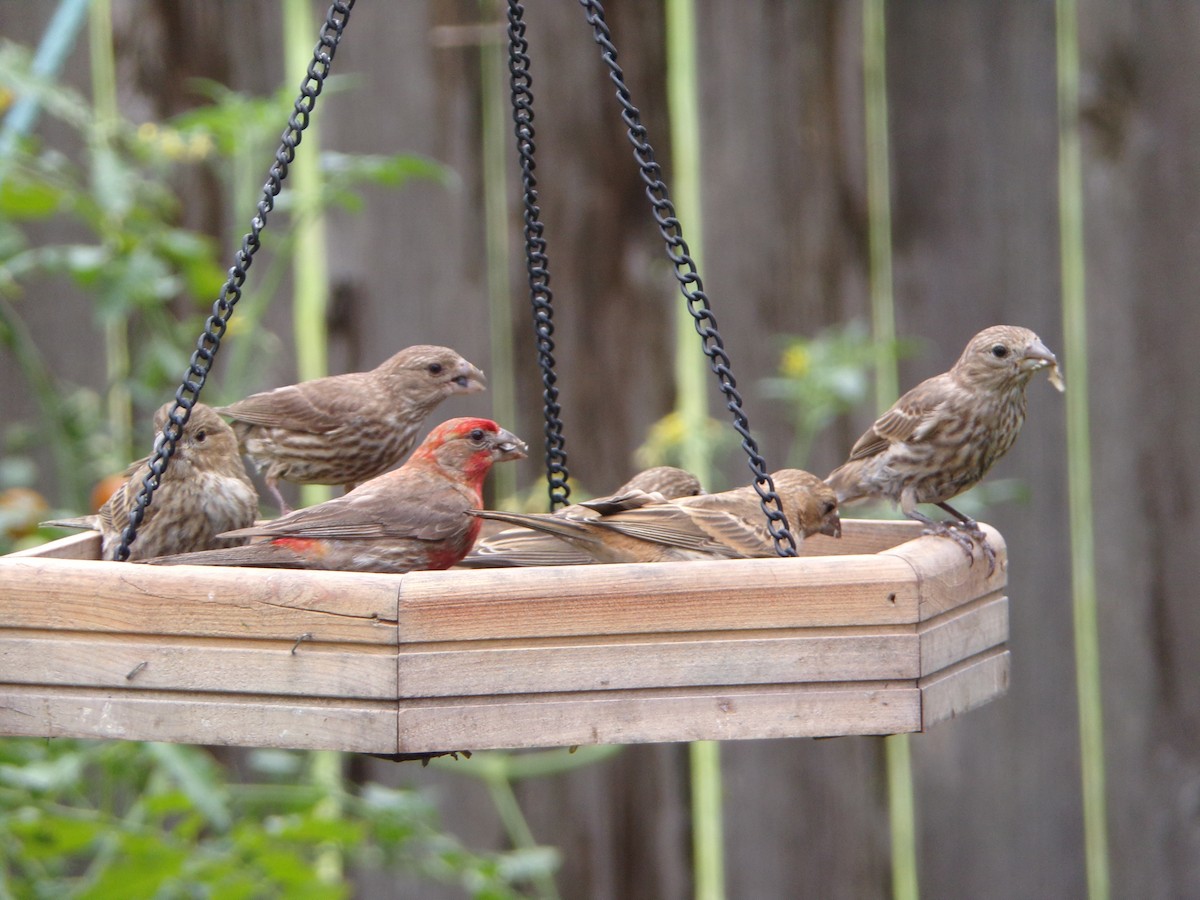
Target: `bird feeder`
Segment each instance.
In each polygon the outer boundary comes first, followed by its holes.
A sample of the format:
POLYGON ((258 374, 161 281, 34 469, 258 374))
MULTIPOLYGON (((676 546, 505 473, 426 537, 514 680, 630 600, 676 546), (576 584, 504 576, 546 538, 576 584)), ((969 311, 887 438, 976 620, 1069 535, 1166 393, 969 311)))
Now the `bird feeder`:
POLYGON ((86 533, 0 559, 0 735, 146 740, 258 747, 329 749, 387 754, 597 744, 918 732, 1004 694, 1008 682, 1006 555, 1001 535, 984 526, 998 559, 992 574, 978 554, 972 563, 953 541, 921 535, 917 523, 844 520, 843 539, 809 538, 797 558, 413 572, 403 575, 183 566, 161 567, 98 560, 98 536, 86 533))
MULTIPOLYGON (((976 707, 1006 691, 1009 664, 1005 548, 1000 534, 983 527, 997 558, 994 569, 944 538, 922 536, 918 523, 844 520, 841 540, 812 537, 792 556, 749 560, 410 572, 404 575, 184 566, 163 567, 99 560, 99 536, 83 534, 0 559, 0 735, 101 738, 399 754, 482 749, 916 732, 976 707)), ((619 66, 599 3, 581 0, 617 94, 643 182, 684 298, 764 494, 763 506, 778 502, 749 430, 709 305, 619 66)), ((548 276, 536 201, 532 107, 521 3, 507 4, 514 121, 522 173, 527 264, 546 403, 547 465, 553 506, 566 501, 566 471, 554 381, 548 276)), ((340 38, 353 0, 335 0, 248 232, 176 395, 185 414, 198 398, 340 38)), ((158 483, 149 475, 119 553, 123 557, 158 483)), ((169 463, 174 438, 165 433, 151 460, 151 473, 169 463)), ((774 534, 780 553, 790 552, 786 530, 774 534)))

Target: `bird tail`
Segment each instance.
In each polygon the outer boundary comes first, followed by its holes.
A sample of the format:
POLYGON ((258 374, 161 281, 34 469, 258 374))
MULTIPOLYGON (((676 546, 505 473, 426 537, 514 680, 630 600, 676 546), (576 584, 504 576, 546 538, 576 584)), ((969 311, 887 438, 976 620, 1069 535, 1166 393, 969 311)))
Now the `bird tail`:
POLYGON ((490 568, 589 564, 595 561, 590 556, 554 536, 522 527, 504 530, 476 544, 472 551, 458 565, 465 568, 490 568))
POLYGON ((214 549, 169 555, 143 560, 148 565, 201 565, 285 568, 309 568, 303 557, 268 542, 261 542, 244 546, 214 549))
POLYGON ((859 461, 850 461, 837 468, 824 481, 836 492, 839 505, 859 499, 867 495, 862 489, 861 468, 859 461))
POLYGON ((96 514, 64 519, 58 519, 45 521, 39 523, 39 527, 53 527, 84 530, 90 530, 97 531, 101 530, 99 518, 96 514))
POLYGON ((525 514, 494 510, 470 509, 468 513, 479 518, 494 520, 569 539, 581 537, 587 533, 587 527, 566 517, 543 514, 525 514))

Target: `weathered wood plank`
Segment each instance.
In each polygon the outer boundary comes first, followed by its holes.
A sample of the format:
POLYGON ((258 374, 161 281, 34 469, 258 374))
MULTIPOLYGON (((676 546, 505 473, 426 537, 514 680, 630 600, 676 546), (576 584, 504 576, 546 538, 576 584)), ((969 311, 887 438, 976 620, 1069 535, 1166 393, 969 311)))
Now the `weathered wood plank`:
POLYGON ((9 683, 90 687, 132 691, 173 690, 196 694, 219 692, 325 697, 393 699, 397 696, 395 656, 384 646, 361 644, 315 644, 307 640, 298 642, 230 641, 176 638, 115 636, 84 633, 0 631, 0 678, 9 683))
POLYGON ((991 647, 1005 643, 1008 638, 1008 598, 1002 594, 996 593, 922 623, 917 628, 920 639, 920 675, 929 675, 957 662, 975 655, 991 647))
POLYGON ((917 622, 918 598, 912 566, 905 560, 881 556, 846 556, 834 558, 733 560, 727 561, 416 572, 402 576, 399 615, 400 642, 709 630, 782 628, 822 625, 887 625, 917 622))
POLYGON ((99 560, 101 540, 99 533, 94 531, 84 531, 28 549, 14 552, 0 559, 5 559, 29 557, 92 560, 99 560))
POLYGON ((954 717, 977 707, 1006 693, 1009 685, 1010 654, 1006 646, 991 648, 978 655, 962 661, 939 672, 921 679, 918 684, 921 693, 923 730, 938 722, 954 717))
POLYGON ((399 577, 379 574, 183 566, 161 567, 125 563, 28 558, 0 558, 0 626, 126 633, 180 634, 217 637, 294 639, 307 632, 314 640, 393 644, 395 640, 395 618, 399 577))
POLYGON ((403 646, 398 660, 400 697, 422 697, 490 695, 712 685, 884 680, 919 677, 919 639, 909 626, 879 626, 873 629, 859 628, 793 630, 782 632, 737 632, 597 638, 553 639, 545 641, 502 641, 441 645, 432 650, 403 646))
POLYGON ((401 701, 399 713, 399 752, 466 749, 470 750, 595 744, 899 733, 918 730, 920 723, 920 697, 912 682, 876 682, 832 685, 739 686, 720 689, 677 689, 533 695, 436 701, 424 700, 401 701))
POLYGON ((815 556, 835 556, 857 554, 875 554, 921 537, 923 527, 920 523, 910 520, 879 520, 842 518, 842 536, 837 539, 818 534, 805 539, 799 547, 799 554, 804 557, 815 556))
POLYGON ((989 543, 996 554, 995 570, 989 575, 987 565, 980 551, 976 549, 972 564, 964 565, 966 557, 962 549, 953 541, 940 537, 926 537, 880 552, 879 557, 903 559, 911 565, 918 582, 920 594, 920 620, 926 620, 961 605, 965 599, 973 599, 1000 589, 1007 583, 1007 551, 1003 538, 993 527, 980 523, 989 543))
POLYGON ((205 695, 200 696, 165 692, 135 692, 0 685, 0 734, 25 736, 99 738, 300 749, 332 749, 360 752, 395 753, 396 709, 389 701, 287 700, 264 696, 205 695))

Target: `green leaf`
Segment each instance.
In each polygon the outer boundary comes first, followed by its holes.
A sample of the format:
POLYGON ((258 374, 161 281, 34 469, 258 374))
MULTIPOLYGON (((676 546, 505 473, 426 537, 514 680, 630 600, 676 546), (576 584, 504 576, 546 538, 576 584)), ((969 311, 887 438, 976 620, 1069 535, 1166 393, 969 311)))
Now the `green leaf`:
POLYGON ((0 214, 13 219, 28 220, 38 220, 47 218, 55 213, 60 207, 64 195, 61 190, 45 182, 18 179, 9 177, 0 188, 0 214))
POLYGON ((105 831, 107 824, 99 820, 88 820, 49 814, 38 814, 36 810, 26 809, 9 821, 9 831, 11 836, 21 842, 22 854, 30 858, 44 860, 77 855, 89 849, 105 831))

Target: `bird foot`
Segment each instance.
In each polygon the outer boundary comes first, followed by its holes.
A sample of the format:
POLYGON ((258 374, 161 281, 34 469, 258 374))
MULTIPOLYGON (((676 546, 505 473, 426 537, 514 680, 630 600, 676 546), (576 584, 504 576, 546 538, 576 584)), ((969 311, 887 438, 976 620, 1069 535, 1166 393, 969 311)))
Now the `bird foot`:
POLYGON ((972 566, 975 560, 974 548, 977 543, 988 566, 988 577, 995 573, 997 558, 995 551, 988 542, 986 535, 973 519, 960 523, 936 522, 925 529, 924 534, 946 537, 954 541, 967 555, 972 566))
POLYGON ((926 527, 923 533, 929 535, 944 537, 954 541, 963 551, 967 556, 972 567, 975 561, 974 552, 975 543, 979 544, 989 565, 989 576, 995 569, 995 554, 991 547, 987 544, 986 537, 976 524, 972 522, 971 526, 938 522, 934 522, 926 527))

